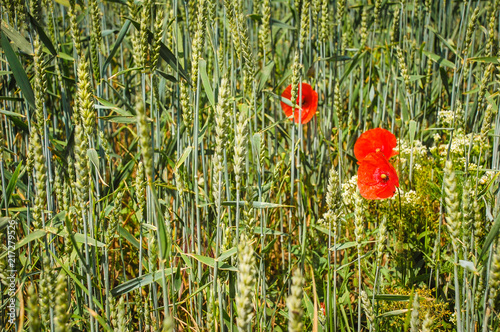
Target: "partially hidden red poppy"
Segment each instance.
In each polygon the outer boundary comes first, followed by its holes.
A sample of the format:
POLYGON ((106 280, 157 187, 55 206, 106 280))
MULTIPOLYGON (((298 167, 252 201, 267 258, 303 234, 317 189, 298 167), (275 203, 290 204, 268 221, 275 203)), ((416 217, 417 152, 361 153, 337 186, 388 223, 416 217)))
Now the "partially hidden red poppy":
MULTIPOLYGON (((318 99, 318 95, 308 83, 301 83, 301 96, 302 101, 299 100, 300 96, 300 87, 297 91, 297 96, 295 112, 292 107, 281 101, 281 106, 285 113, 288 118, 294 115, 295 123, 299 123, 299 121, 303 124, 307 123, 312 119, 315 114, 317 110, 318 99), (302 111, 297 107, 301 106, 302 111), (301 114, 300 120, 298 119, 301 114)), ((286 99, 291 100, 291 91, 292 87, 291 83, 284 91, 281 96, 286 99)))
POLYGON ((325 315, 326 317, 326 309, 325 304, 324 302, 320 302, 320 309, 324 317, 325 315))
POLYGON ((389 162, 381 151, 368 154, 365 158, 358 162, 359 166, 358 173, 358 177, 357 181, 361 196, 367 199, 385 199, 393 196, 396 190, 396 187, 399 187, 399 180, 395 169, 389 162))
POLYGON ((356 159, 361 160, 371 153, 381 151, 387 160, 398 153, 393 150, 397 144, 396 136, 389 131, 385 129, 381 128, 375 128, 365 132, 359 137, 354 146, 354 152, 356 159))

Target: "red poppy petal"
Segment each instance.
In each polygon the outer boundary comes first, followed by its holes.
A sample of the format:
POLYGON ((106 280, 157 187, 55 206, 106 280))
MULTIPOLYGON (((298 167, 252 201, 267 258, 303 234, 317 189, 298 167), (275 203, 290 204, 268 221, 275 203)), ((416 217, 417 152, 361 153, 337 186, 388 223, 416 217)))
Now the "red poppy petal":
POLYGON ((373 200, 378 198, 377 188, 375 188, 375 187, 363 184, 358 181, 358 186, 361 196, 367 199, 373 200))
POLYGON ((283 91, 282 96, 283 97, 287 99, 291 99, 291 84, 283 91))
POLYGON ((282 103, 282 108, 285 113, 285 114, 287 117, 291 117, 293 113, 293 111, 292 107, 286 104, 282 103))
POLYGON ((375 172, 377 169, 376 165, 374 165, 371 163, 365 160, 363 160, 360 164, 358 171, 358 182, 369 186, 374 186, 378 183, 377 182, 374 178, 375 172))
POLYGON ((381 199, 389 198, 393 196, 394 195, 396 191, 396 187, 399 187, 399 180, 397 174, 391 164, 391 167, 394 172, 393 174, 389 175, 389 180, 386 184, 377 194, 378 198, 381 199))
MULTIPOLYGON (((281 106, 287 117, 294 115, 294 119, 297 124, 299 121, 304 124, 310 121, 313 117, 317 110, 318 96, 316 92, 312 88, 309 84, 305 83, 300 84, 301 92, 300 90, 296 93, 298 94, 296 104, 302 106, 302 110, 295 108, 295 113, 292 107, 281 101, 281 106), (302 97, 302 102, 300 102, 300 97, 302 97)), ((282 97, 289 100, 291 99, 291 84, 282 92, 282 97)))
POLYGON ((395 187, 399 187, 399 180, 396 172, 393 166, 388 161, 383 153, 380 151, 376 153, 370 153, 364 159, 359 162, 358 177, 358 187, 362 196, 367 199, 382 199, 392 197, 395 192, 395 187))
POLYGON ((308 90, 309 89, 307 97, 307 106, 304 106, 302 110, 306 112, 302 115, 302 124, 306 124, 307 123, 313 118, 317 111, 318 97, 318 95, 316 91, 314 91, 310 85, 303 83, 302 85, 304 90, 304 86, 309 86, 308 90))
POLYGON ((387 159, 397 154, 397 152, 393 151, 397 144, 396 136, 389 131, 382 128, 377 128, 366 131, 361 135, 356 142, 354 148, 354 153, 357 159, 360 160, 364 159, 367 155, 374 152, 381 151, 387 159))
POLYGON ((376 199, 384 199, 392 197, 395 193, 396 191, 396 187, 394 186, 387 186, 383 188, 383 189, 376 193, 376 199))

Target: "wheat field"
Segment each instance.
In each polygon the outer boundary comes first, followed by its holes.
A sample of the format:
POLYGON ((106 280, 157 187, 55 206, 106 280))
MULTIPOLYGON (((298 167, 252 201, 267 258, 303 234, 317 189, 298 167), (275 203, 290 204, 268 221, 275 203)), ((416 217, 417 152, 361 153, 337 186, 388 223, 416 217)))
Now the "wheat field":
POLYGON ((500 1, 262 0, 1 0, 0 7, 0 210, 0 331, 278 331, 483 332, 500 330, 500 206, 499 173, 500 1), (368 161, 357 156, 354 146, 377 127, 396 140, 395 152, 371 166, 394 167, 387 195, 366 198, 373 185, 364 183, 368 161))

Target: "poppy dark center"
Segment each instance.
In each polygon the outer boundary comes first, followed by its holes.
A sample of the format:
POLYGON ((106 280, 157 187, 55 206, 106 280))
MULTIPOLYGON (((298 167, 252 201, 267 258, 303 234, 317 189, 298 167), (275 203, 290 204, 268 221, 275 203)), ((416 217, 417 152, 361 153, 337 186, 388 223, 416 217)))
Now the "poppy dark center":
POLYGON ((302 94, 302 101, 300 104, 300 99, 301 98, 297 97, 297 105, 301 105, 302 108, 307 108, 309 103, 309 101, 307 97, 303 92, 302 94))
POLYGON ((383 180, 381 181, 387 182, 389 181, 389 177, 388 175, 383 173, 383 174, 380 175, 380 178, 383 180))

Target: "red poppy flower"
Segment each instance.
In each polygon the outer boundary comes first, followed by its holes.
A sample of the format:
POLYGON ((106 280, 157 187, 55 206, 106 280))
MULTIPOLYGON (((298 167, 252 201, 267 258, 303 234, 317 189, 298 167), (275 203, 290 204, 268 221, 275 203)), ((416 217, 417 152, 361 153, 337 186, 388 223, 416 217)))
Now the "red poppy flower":
MULTIPOLYGON (((301 83, 302 92, 301 93, 302 101, 300 104, 299 96, 300 92, 298 88, 297 92, 297 96, 296 105, 302 107, 302 111, 297 107, 294 112, 293 108, 285 103, 281 101, 281 106, 285 113, 288 118, 294 115, 295 123, 299 123, 299 114, 302 113, 300 121, 303 125, 309 122, 315 114, 317 110, 318 99, 318 95, 309 84, 305 83, 301 83)), ((291 100, 291 90, 292 86, 290 85, 282 92, 282 97, 286 99, 291 100)))
POLYGON ((324 317, 325 315, 326 317, 326 309, 325 304, 324 302, 320 302, 320 309, 324 317))
POLYGON ((358 177, 357 181, 361 196, 367 199, 385 199, 393 196, 396 190, 396 187, 399 187, 399 181, 398 176, 393 166, 388 161, 383 153, 380 151, 378 152, 371 153, 358 163, 360 165, 358 171, 358 177))
POLYGON ((393 149, 397 144, 396 136, 389 131, 381 128, 375 128, 365 132, 359 137, 354 146, 354 152, 356 159, 361 160, 371 153, 381 151, 387 159, 397 154, 393 149))

